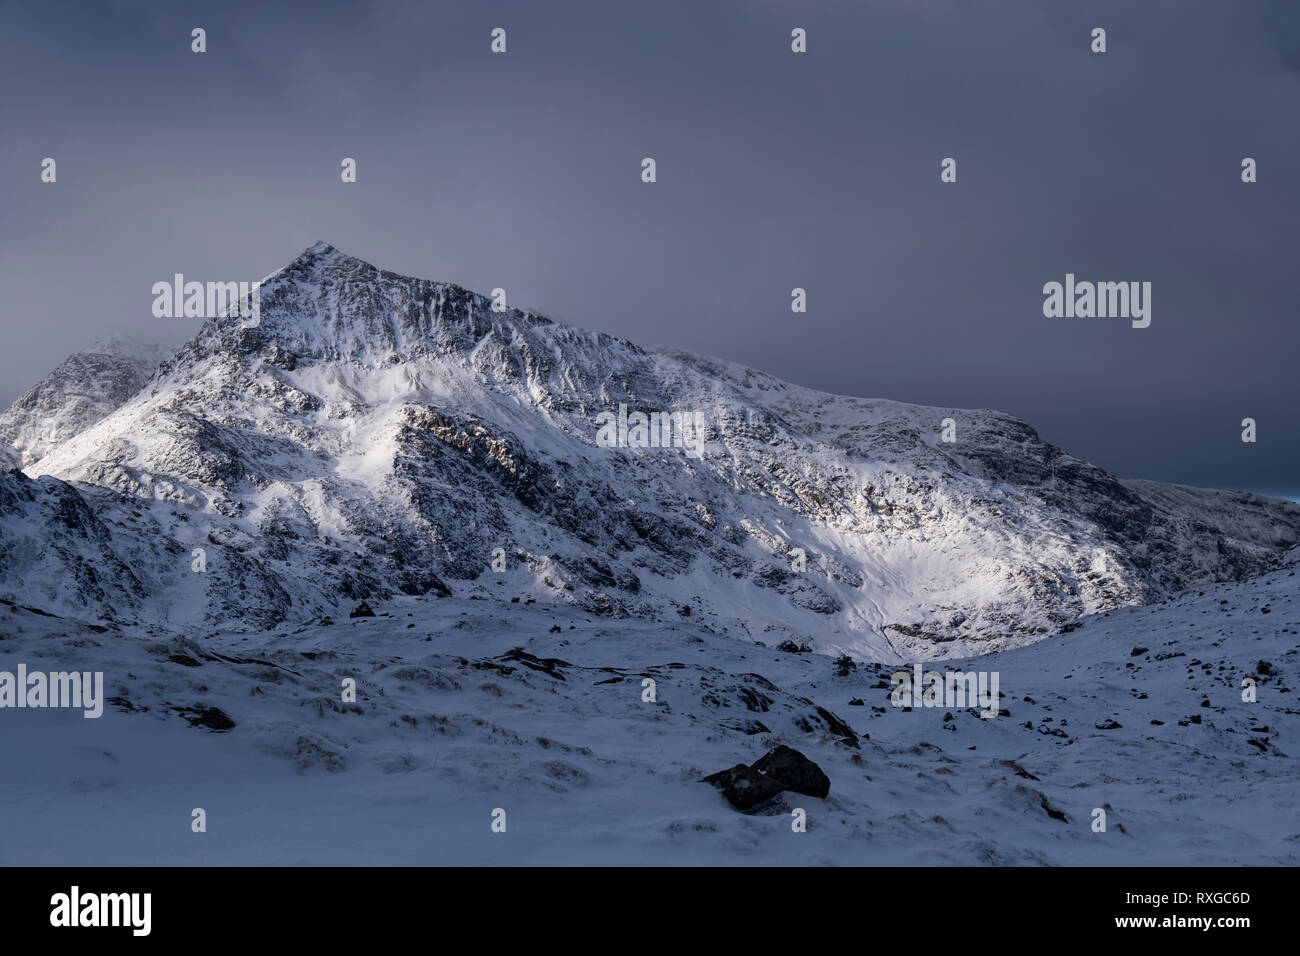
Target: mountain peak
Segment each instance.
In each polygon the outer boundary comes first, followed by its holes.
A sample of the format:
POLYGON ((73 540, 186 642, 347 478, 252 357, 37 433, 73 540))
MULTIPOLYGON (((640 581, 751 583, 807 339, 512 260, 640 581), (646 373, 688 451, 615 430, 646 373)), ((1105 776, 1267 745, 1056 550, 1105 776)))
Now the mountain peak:
POLYGON ((276 272, 267 277, 266 282, 281 274, 288 274, 292 275, 329 269, 345 268, 369 270, 377 274, 379 270, 370 263, 345 253, 323 241, 317 241, 276 272))
POLYGON ((225 316, 213 320, 199 338, 219 341, 239 353, 271 351, 282 357, 291 355, 304 360, 387 362, 433 349, 468 350, 494 329, 504 342, 521 322, 529 327, 553 325, 549 319, 512 308, 496 313, 488 297, 453 283, 415 277, 385 270, 319 240, 258 284, 258 322, 250 323, 225 316))

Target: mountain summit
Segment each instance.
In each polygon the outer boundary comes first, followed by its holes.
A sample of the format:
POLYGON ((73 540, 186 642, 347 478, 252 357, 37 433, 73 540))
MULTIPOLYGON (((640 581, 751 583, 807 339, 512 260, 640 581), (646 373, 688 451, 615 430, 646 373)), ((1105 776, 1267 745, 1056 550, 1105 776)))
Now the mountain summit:
POLYGON ((514 309, 494 311, 489 300, 462 287, 388 273, 320 242, 261 283, 259 319, 212 318, 117 410, 52 448, 23 474, 0 477, 0 596, 84 615, 165 626, 251 628, 344 613, 355 603, 434 599, 441 595, 562 602, 596 615, 695 621, 720 633, 773 645, 785 641, 885 660, 948 657, 1025 644, 1067 628, 1079 615, 1163 599, 1186 587, 1247 576, 1273 566, 1300 540, 1300 506, 1254 496, 1118 479, 1041 441, 1030 426, 1002 413, 928 407, 823 394, 730 363, 677 351, 651 350, 514 309), (637 427, 639 414, 654 422, 703 421, 707 438, 698 457, 637 427), (600 422, 614 420, 621 447, 604 447, 600 422))

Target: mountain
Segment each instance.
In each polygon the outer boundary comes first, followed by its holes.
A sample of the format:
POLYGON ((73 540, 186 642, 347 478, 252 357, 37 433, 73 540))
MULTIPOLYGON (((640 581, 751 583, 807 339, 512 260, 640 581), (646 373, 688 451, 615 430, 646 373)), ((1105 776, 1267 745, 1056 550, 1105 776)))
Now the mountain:
POLYGON ((1300 506, 1256 496, 1121 480, 1042 441, 1029 425, 1003 413, 919 406, 821 394, 727 362, 671 350, 652 350, 517 310, 493 312, 488 299, 457 286, 388 273, 320 243, 262 282, 259 319, 212 318, 130 398, 19 474, 0 476, 0 596, 79 616, 175 629, 248 631, 346 613, 361 600, 401 605, 449 597, 567 604, 589 615, 691 623, 721 635, 882 660, 953 657, 1013 648, 1070 628, 1083 615, 1162 600, 1186 588, 1247 577, 1272 567, 1300 540, 1300 506), (698 415, 708 428, 703 449, 601 447, 601 416, 621 408, 698 415), (59 545, 36 559, 46 537, 59 545))
POLYGON ((75 436, 113 411, 140 389, 155 372, 168 350, 156 344, 118 335, 98 343, 67 358, 44 379, 24 392, 11 406, 0 414, 0 466, 16 457, 22 466, 33 464, 61 442, 75 436))

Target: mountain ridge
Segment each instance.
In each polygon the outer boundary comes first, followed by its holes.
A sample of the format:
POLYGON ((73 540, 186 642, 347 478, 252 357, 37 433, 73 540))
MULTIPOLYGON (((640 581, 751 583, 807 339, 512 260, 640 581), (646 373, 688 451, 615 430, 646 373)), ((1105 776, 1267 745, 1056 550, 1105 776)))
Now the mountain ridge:
MULTIPOLYGON (((828 395, 723 360, 636 344, 516 309, 494 312, 488 299, 457 285, 396 275, 319 242, 259 284, 259 318, 213 317, 112 413, 60 444, 28 470, 34 480, 72 483, 102 521, 141 586, 118 612, 161 626, 207 626, 236 620, 252 628, 340 613, 348 602, 457 595, 558 601, 612 617, 693 618, 730 636, 886 659, 953 656, 1014 647, 1060 632, 1081 615, 1158 600, 1196 583, 1240 578, 1273 567, 1300 538, 1300 506, 1229 492, 1186 493, 1153 483, 1123 482, 1041 440, 1031 426, 1006 414, 828 395), (707 452, 696 462, 673 448, 599 448, 595 417, 620 405, 643 412, 699 412, 710 427, 707 452), (206 571, 191 571, 193 549, 205 548, 206 571), (940 440, 945 418, 953 419, 956 441, 940 440)), ((28 572, 0 549, 0 596, 17 595, 28 572)), ((10 489, 10 513, 41 525, 31 495, 10 489)), ((77 592, 71 606, 103 613, 101 598, 77 592)))

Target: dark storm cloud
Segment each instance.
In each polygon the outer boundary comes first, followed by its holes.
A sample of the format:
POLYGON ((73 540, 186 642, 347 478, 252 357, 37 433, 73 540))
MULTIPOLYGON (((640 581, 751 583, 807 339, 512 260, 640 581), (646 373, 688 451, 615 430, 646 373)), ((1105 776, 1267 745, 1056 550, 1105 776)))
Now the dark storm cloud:
POLYGON ((635 340, 716 354, 825 391, 1013 412, 1065 449, 1120 474, 1286 493, 1300 491, 1294 287, 1300 161, 1300 13, 1289 3, 736 2, 674 3, 0 4, 4 144, 0 152, 5 349, 0 354, 0 402, 6 402, 66 354, 113 330, 181 340, 194 326, 151 317, 151 285, 178 272, 205 280, 259 279, 319 238, 393 271, 508 291, 512 304, 635 340), (1082 279, 1151 281, 1153 324, 1142 331, 1116 320, 1044 318, 1041 287, 1071 271, 1082 279), (509 53, 489 54, 489 30, 507 28, 509 53), (1259 160, 1260 183, 1240 183, 1241 157, 1259 160), (790 289, 808 289, 809 314, 790 314, 790 289), (42 157, 58 159, 58 184, 38 182, 42 157), (789 52, 791 27, 808 29, 808 54, 789 52), (639 182, 641 157, 657 158, 658 183, 639 182), (957 158, 958 183, 939 183, 939 161, 957 158), (357 158, 358 183, 340 183, 339 160, 357 158), (208 53, 188 51, 193 26, 207 29, 208 53), (1260 443, 1242 444, 1239 422, 1258 420, 1260 443), (1091 54, 1089 32, 1107 29, 1109 53, 1091 54))

